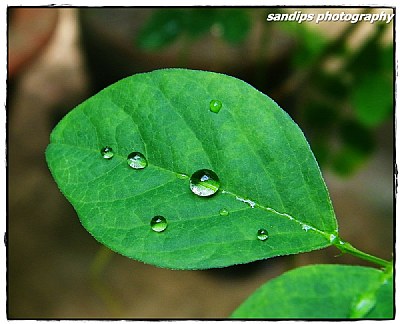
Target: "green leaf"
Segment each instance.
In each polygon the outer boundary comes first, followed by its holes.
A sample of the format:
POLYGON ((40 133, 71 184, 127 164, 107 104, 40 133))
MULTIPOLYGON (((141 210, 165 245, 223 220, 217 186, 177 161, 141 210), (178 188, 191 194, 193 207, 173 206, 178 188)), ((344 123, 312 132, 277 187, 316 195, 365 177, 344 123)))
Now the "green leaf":
POLYGON ((223 31, 222 37, 228 42, 234 45, 244 41, 249 32, 251 28, 251 21, 249 16, 247 12, 240 9, 232 9, 228 10, 224 9, 226 10, 221 10, 218 14, 218 22, 221 26, 223 31))
POLYGON ((393 44, 390 44, 381 49, 380 57, 380 61, 381 61, 380 65, 383 71, 387 73, 391 76, 393 76, 394 68, 394 53, 393 44))
POLYGON ((211 26, 215 23, 215 19, 218 12, 218 10, 212 9, 206 8, 208 9, 199 8, 194 9, 185 10, 184 16, 185 22, 185 30, 191 38, 193 40, 205 34, 210 31, 211 26))
POLYGON ((236 318, 323 318, 327 319, 340 318, 393 318, 393 282, 392 271, 385 272, 372 268, 356 266, 334 265, 313 265, 299 268, 290 271, 266 283, 247 299, 231 316, 236 318))
POLYGON ((350 99, 355 111, 358 120, 365 125, 371 127, 377 126, 386 120, 390 118, 393 108, 393 91, 392 80, 383 73, 379 72, 368 75, 365 75, 360 81, 356 83, 350 99))
POLYGON ((372 73, 375 73, 383 68, 384 70, 386 65, 384 57, 386 49, 382 47, 382 37, 386 28, 385 24, 380 25, 376 25, 373 32, 369 36, 365 41, 348 59, 346 64, 347 66, 346 71, 349 73, 354 75, 356 80, 362 80, 366 76, 372 73))
POLYGON ((169 9, 155 11, 148 21, 141 29, 138 34, 136 41, 137 46, 146 50, 153 51, 161 49, 173 43, 177 39, 183 28, 184 14, 181 10, 169 9))
POLYGON ((310 28, 306 25, 300 24, 293 24, 293 22, 287 21, 279 24, 280 27, 291 35, 297 43, 297 47, 293 54, 293 64, 298 67, 302 67, 303 68, 313 63, 318 56, 320 55, 327 45, 328 42, 324 35, 318 32, 318 30, 310 28))
POLYGON ((331 158, 331 166, 334 171, 340 176, 344 177, 348 177, 352 175, 364 165, 367 160, 369 156, 364 153, 357 150, 351 147, 344 146, 337 151, 331 158))
POLYGON ((337 173, 343 176, 348 176, 355 172, 368 158, 373 152, 375 148, 375 143, 372 131, 356 121, 350 120, 344 120, 339 128, 339 138, 341 142, 341 147, 335 154, 332 162, 332 166, 337 173))
POLYGON ((60 189, 75 208, 84 227, 99 241, 115 251, 132 258, 163 267, 185 269, 198 269, 227 266, 271 257, 308 251, 329 246, 337 233, 337 225, 329 196, 316 161, 302 132, 289 116, 273 101, 243 81, 218 73, 177 69, 165 69, 137 75, 121 80, 92 97, 71 111, 54 129, 46 153, 48 165, 60 189), (201 197, 192 193, 189 187, 189 176, 201 169, 213 170, 220 179, 220 190, 212 197, 201 197), (139 171, 128 166, 127 157, 133 151, 143 153, 149 165, 139 171), (163 232, 154 232, 150 226, 151 219, 159 214, 169 223, 163 232), (106 146, 112 148, 114 154, 111 159, 104 159, 100 152, 106 146), (211 100, 219 100, 223 106, 218 113, 210 111, 211 100), (256 237, 259 229, 268 231, 268 239, 262 242, 256 237), (229 212, 220 213, 221 208, 229 212))

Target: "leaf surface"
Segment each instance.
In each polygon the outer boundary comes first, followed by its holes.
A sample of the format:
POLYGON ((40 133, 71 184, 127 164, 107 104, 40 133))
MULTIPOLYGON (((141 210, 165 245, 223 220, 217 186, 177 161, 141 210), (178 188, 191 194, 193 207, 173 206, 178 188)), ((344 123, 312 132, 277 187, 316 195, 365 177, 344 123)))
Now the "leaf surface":
POLYGON ((302 132, 289 116, 271 99, 244 82, 225 75, 209 72, 178 69, 166 69, 132 76, 117 82, 76 107, 53 130, 46 154, 48 165, 60 189, 75 208, 83 226, 99 241, 113 250, 131 258, 164 267, 180 269, 198 269, 227 266, 271 257, 308 251, 329 246, 337 233, 337 224, 327 190, 314 157, 302 132), (214 171, 220 179, 220 190, 212 197, 198 197, 189 188, 189 176, 201 168, 214 171), (128 166, 127 157, 131 152, 140 152, 147 158, 148 166, 140 171, 128 166), (166 230, 158 233, 151 230, 150 221, 156 215, 164 216, 168 223, 166 230), (106 146, 113 148, 113 159, 105 160, 99 152, 106 146), (223 105, 217 114, 209 110, 211 100, 219 100, 223 105), (268 231, 268 239, 263 241, 256 238, 259 229, 268 231))
POLYGON ((372 268, 356 266, 334 265, 313 265, 299 268, 290 271, 266 283, 257 290, 232 314, 232 318, 298 318, 332 318, 393 318, 393 281, 392 272, 388 273, 372 268))

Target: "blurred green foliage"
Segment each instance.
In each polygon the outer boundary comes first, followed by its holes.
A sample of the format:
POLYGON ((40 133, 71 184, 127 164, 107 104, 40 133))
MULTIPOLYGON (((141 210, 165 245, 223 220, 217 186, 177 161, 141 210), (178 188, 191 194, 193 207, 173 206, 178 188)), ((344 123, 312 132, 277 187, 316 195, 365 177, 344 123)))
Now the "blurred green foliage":
POLYGON ((139 32, 136 41, 137 46, 142 49, 152 51, 162 49, 170 45, 181 36, 185 36, 192 41, 210 32, 212 27, 215 26, 220 29, 221 37, 229 43, 234 45, 239 43, 245 39, 251 27, 251 21, 247 11, 238 9, 207 9, 198 8, 194 9, 160 9, 154 12, 153 14, 139 32))
POLYGON ((137 44, 140 48, 148 50, 157 50, 167 46, 176 40, 182 31, 182 22, 181 15, 178 10, 169 9, 168 11, 164 10, 156 11, 151 17, 147 24, 143 26, 143 27, 137 38, 137 44))
MULTIPOLYGON (((355 24, 347 23, 346 27, 335 39, 330 39, 313 24, 304 22, 300 24, 294 21, 278 22, 267 22, 265 8, 262 15, 256 15, 260 9, 220 8, 187 8, 183 9, 160 9, 155 11, 142 27, 136 39, 136 45, 143 50, 156 51, 166 48, 176 41, 184 39, 190 43, 218 29, 217 35, 230 45, 241 46, 249 36, 258 19, 262 19, 262 36, 259 40, 260 58, 265 59, 269 47, 268 42, 280 41, 279 37, 289 38, 293 47, 288 58, 278 70, 289 72, 284 85, 271 85, 268 77, 260 78, 259 70, 265 69, 269 71, 277 67, 271 67, 275 62, 257 62, 258 66, 254 75, 257 84, 268 84, 268 88, 278 87, 276 94, 278 101, 293 96, 289 112, 305 132, 319 163, 322 167, 331 169, 340 175, 346 176, 354 174, 372 155, 376 146, 375 141, 377 130, 392 118, 393 106, 393 85, 394 63, 393 43, 384 45, 383 38, 387 28, 393 28, 393 24, 375 23, 373 30, 359 47, 349 46, 350 38, 363 23, 355 24), (336 69, 327 69, 326 64, 329 60, 339 62, 336 69)), ((292 9, 270 9, 270 12, 291 12, 292 9)), ((247 82, 253 83, 250 77, 247 82)))
POLYGON ((299 69, 307 69, 308 75, 301 82, 307 82, 306 86, 300 85, 302 98, 295 108, 308 133, 310 142, 317 159, 322 166, 330 168, 340 175, 345 176, 353 174, 366 163, 376 148, 375 139, 378 128, 392 118, 393 104, 393 45, 383 45, 382 39, 387 25, 377 23, 374 30, 367 38, 363 44, 354 50, 348 49, 348 39, 355 29, 356 25, 350 25, 337 39, 327 42, 317 29, 312 32, 298 32, 302 29, 308 29, 307 25, 303 24, 297 27, 296 37, 303 37, 301 45, 296 48, 292 57, 292 64, 299 69), (327 72, 323 65, 330 59, 335 59, 339 64, 338 68, 327 72), (321 48, 316 49, 317 42, 321 48), (322 40, 316 42, 317 37, 322 40))
POLYGON ((309 65, 313 63, 321 54, 324 49, 327 45, 328 41, 324 35, 320 34, 316 35, 314 30, 308 28, 303 24, 299 24, 292 22, 284 22, 279 25, 283 31, 290 35, 295 42, 296 46, 296 51, 292 57, 292 62, 293 66, 298 67, 304 67, 309 65))

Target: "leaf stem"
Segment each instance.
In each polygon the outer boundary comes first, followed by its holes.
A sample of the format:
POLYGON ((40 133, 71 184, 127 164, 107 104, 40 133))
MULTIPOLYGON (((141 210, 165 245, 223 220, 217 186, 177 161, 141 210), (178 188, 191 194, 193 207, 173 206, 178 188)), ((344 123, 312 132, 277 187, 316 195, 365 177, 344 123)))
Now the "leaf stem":
POLYGON ((121 316, 122 312, 121 306, 116 299, 112 294, 108 286, 104 282, 102 275, 105 269, 110 262, 113 256, 113 252, 102 244, 97 252, 92 262, 90 269, 90 277, 93 288, 102 300, 111 314, 114 316, 121 316))
POLYGON ((339 239, 334 242, 334 245, 343 253, 349 253, 359 258, 376 264, 381 266, 385 268, 391 266, 391 262, 382 259, 366 253, 359 250, 352 246, 351 244, 340 239, 339 239))

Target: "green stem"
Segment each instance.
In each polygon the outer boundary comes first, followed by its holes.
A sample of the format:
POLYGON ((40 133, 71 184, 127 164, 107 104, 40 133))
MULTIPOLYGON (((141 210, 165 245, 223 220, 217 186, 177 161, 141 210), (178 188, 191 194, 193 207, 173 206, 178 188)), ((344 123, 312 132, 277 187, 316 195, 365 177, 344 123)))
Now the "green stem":
POLYGON ((349 253, 359 258, 376 264, 381 266, 385 268, 391 266, 391 262, 382 259, 371 255, 361 251, 352 246, 350 243, 342 241, 343 240, 339 239, 333 244, 343 253, 349 253))
POLYGON ((90 269, 90 275, 93 288, 105 304, 108 309, 112 315, 117 317, 121 316, 122 312, 121 306, 119 304, 113 296, 108 286, 104 284, 104 280, 102 276, 106 267, 109 263, 113 256, 113 252, 104 246, 102 245, 97 252, 95 257, 92 262, 90 269))

